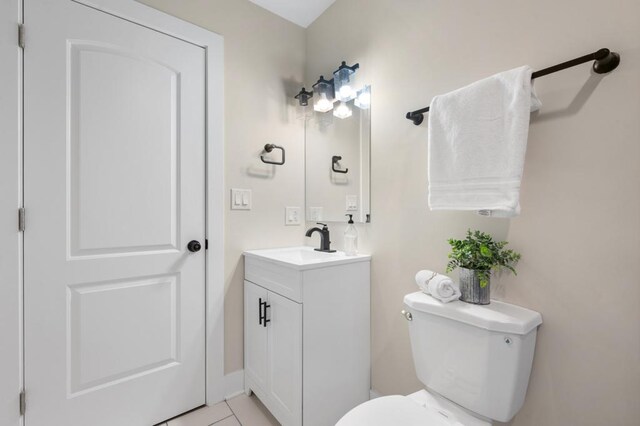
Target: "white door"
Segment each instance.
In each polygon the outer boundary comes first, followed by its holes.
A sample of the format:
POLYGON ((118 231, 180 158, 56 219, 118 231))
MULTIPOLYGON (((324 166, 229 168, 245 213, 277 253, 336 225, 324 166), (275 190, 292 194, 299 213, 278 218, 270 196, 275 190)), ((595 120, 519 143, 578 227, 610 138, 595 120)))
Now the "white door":
POLYGON ((244 289, 245 293, 244 315, 245 351, 245 358, 244 362, 245 374, 249 378, 264 391, 267 391, 267 332, 264 314, 268 300, 268 291, 261 287, 252 283, 245 281, 244 289))
POLYGON ((187 251, 189 240, 205 241, 205 55, 202 48, 117 17, 68 0, 25 0, 24 19, 28 34, 24 57, 25 157, 24 174, 27 229, 25 233, 25 383, 27 391, 26 426, 148 426, 205 403, 205 251, 187 251))
POLYGON ((268 320, 268 367, 268 392, 273 402, 272 410, 278 419, 285 425, 302 425, 302 305, 269 291, 269 307, 266 313, 268 320))

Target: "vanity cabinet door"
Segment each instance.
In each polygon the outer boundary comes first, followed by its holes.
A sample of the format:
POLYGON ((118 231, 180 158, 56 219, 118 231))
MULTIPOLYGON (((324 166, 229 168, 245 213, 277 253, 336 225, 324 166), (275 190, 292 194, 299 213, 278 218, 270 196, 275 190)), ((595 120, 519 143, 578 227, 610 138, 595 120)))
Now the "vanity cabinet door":
POLYGON ((268 365, 268 347, 267 342, 268 334, 265 325, 270 323, 264 323, 264 313, 268 300, 268 290, 247 281, 245 281, 244 289, 245 291, 244 303, 245 357, 245 374, 251 378, 255 383, 263 389, 267 389, 268 365))
POLYGON ((269 306, 267 310, 267 317, 270 321, 267 326, 268 334, 268 360, 269 364, 268 369, 269 378, 268 383, 268 392, 274 404, 272 410, 284 425, 301 425, 302 419, 302 305, 275 293, 269 292, 269 306))

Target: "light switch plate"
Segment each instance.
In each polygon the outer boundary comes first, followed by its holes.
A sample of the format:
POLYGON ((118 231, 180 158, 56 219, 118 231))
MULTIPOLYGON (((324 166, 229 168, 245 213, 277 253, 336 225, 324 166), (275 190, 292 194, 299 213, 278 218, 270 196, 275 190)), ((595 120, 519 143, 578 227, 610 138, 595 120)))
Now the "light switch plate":
POLYGON ((231 191, 231 210, 251 210, 252 206, 252 191, 249 189, 242 189, 233 188, 231 191))
POLYGON ((358 196, 356 195, 347 195, 346 198, 346 210, 349 211, 357 211, 358 209, 358 196))
POLYGON ((314 222, 322 221, 323 219, 323 207, 309 207, 308 218, 309 221, 314 222))
POLYGON ((301 225, 301 207, 285 207, 285 225, 288 226, 301 225))

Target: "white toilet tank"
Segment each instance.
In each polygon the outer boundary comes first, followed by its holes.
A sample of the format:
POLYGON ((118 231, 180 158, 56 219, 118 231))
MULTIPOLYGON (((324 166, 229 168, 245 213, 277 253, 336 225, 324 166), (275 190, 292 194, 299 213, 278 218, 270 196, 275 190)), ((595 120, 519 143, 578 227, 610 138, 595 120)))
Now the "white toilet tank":
POLYGON ((488 305, 475 305, 457 301, 444 304, 421 292, 405 295, 404 301, 407 312, 413 355, 417 376, 426 387, 463 407, 489 419, 504 422, 511 420, 523 404, 528 384, 534 352, 537 326, 542 323, 542 317, 538 312, 494 300, 488 305))

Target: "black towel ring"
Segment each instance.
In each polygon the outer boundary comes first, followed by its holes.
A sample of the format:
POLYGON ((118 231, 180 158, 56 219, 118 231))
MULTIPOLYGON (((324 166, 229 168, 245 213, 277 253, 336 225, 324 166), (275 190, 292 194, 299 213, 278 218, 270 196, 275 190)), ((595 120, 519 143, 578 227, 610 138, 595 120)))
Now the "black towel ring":
POLYGON ((269 153, 273 151, 274 149, 278 149, 282 151, 282 157, 281 162, 276 162, 268 160, 265 160, 264 156, 262 155, 261 154, 260 158, 263 163, 277 165, 284 165, 285 163, 285 151, 283 147, 275 145, 276 144, 267 144, 264 146, 264 150, 263 152, 269 153))

